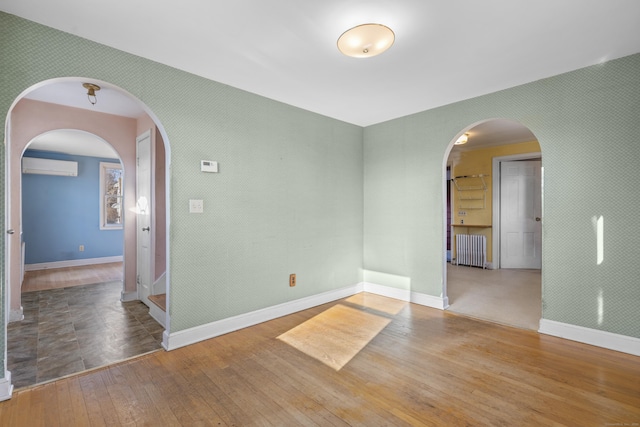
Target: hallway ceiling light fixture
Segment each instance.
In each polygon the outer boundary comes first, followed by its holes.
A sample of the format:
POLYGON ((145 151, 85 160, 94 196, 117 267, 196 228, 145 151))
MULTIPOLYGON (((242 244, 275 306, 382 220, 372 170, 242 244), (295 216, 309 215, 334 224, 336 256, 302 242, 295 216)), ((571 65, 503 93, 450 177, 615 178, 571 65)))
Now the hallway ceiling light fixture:
POLYGON ((87 89, 88 90, 87 95, 89 102, 94 106, 97 102, 97 97, 95 92, 100 90, 101 89, 98 85, 90 83, 83 83, 83 87, 87 89))
POLYGON ((392 46, 395 39, 395 35, 393 31, 385 25, 373 23, 369 23, 356 26, 344 32, 338 39, 337 44, 338 48, 344 55, 357 58, 366 58, 375 56, 384 52, 392 46))
POLYGON ((467 143, 469 134, 467 133, 465 133, 458 138, 454 144, 455 145, 462 145, 467 143))

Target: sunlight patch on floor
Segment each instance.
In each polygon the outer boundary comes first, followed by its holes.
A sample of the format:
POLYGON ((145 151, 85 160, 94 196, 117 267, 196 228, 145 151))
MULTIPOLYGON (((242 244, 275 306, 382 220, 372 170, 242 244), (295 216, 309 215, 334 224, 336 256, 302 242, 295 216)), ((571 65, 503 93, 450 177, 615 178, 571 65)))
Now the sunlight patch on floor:
POLYGON ((399 313, 407 304, 405 301, 398 300, 366 292, 362 292, 354 295, 346 299, 346 302, 352 303, 384 313, 395 315, 399 313))
POLYGON ((277 337, 282 341, 338 371, 343 367, 381 331, 390 323, 391 319, 368 312, 349 307, 342 304, 338 304, 277 337))

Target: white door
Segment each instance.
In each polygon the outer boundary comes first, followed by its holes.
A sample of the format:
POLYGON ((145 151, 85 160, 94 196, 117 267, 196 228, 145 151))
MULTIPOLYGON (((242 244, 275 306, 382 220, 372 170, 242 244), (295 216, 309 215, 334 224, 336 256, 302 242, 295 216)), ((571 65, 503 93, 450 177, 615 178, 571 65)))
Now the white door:
POLYGON ((150 305, 148 298, 151 293, 151 250, 150 246, 151 236, 151 179, 150 132, 148 131, 141 135, 136 139, 137 147, 137 178, 136 182, 137 218, 137 286, 138 296, 141 301, 148 306, 150 305))
POLYGON ((501 268, 541 269, 541 160, 531 160, 529 161, 509 161, 501 162, 500 183, 500 263, 501 268))

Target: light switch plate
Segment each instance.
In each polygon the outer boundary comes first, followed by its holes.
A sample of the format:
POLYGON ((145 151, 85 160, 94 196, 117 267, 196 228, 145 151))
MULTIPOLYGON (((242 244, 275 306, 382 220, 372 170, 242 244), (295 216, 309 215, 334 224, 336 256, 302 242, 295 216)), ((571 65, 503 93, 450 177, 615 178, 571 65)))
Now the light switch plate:
POLYGON ((203 200, 199 199, 190 199, 189 202, 189 212, 192 213, 203 213, 204 209, 203 204, 203 200))

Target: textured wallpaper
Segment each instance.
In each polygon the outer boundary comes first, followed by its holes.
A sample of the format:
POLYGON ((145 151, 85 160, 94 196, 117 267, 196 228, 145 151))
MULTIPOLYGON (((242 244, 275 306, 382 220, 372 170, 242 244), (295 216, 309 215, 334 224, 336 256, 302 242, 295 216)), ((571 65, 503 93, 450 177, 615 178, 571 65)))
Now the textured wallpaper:
POLYGON ((363 181, 362 128, 296 108, 214 82, 15 17, 0 13, 0 107, 3 119, 19 93, 39 82, 56 77, 78 76, 101 80, 123 88, 144 102, 158 118, 168 137, 170 163, 170 289, 171 332, 355 284, 362 280, 363 211, 362 190, 363 181), (219 174, 200 173, 200 159, 219 161, 219 174), (188 211, 188 199, 204 199, 204 214, 192 214, 188 211), (297 287, 289 288, 290 273, 297 273, 297 287))
POLYGON ((443 287, 443 244, 444 232, 443 165, 454 137, 478 122, 493 118, 513 119, 530 128, 540 142, 544 170, 543 231, 543 318, 640 338, 640 251, 640 230, 633 224, 640 207, 640 175, 637 170, 640 159, 640 58, 639 54, 372 126, 365 129, 365 208, 364 268, 409 278, 412 290, 432 295, 441 295, 443 287), (598 263, 596 223, 601 216, 604 224, 602 236, 603 257, 598 263))
MULTIPOLYGON (((79 76, 105 81, 125 89, 145 103, 158 118, 168 137, 170 170, 170 295, 172 332, 360 282, 363 268, 385 277, 398 277, 414 291, 440 297, 443 287, 443 166, 450 143, 457 133, 482 120, 501 117, 519 121, 531 129, 540 142, 545 172, 543 241, 543 316, 549 319, 640 338, 640 265, 637 261, 640 233, 631 221, 640 207, 640 177, 637 173, 640 99, 640 54, 409 116, 363 129, 254 95, 18 18, 0 12, 0 110, 4 118, 18 94, 40 81, 63 76, 79 76), (597 264, 595 221, 602 215, 604 223, 604 260, 597 264), (200 159, 218 160, 220 174, 200 174, 200 159), (188 214, 188 199, 204 199, 205 214, 188 214), (297 273, 298 286, 288 288, 288 274, 297 273)), ((0 150, 0 168, 4 168, 4 150, 0 150)))

